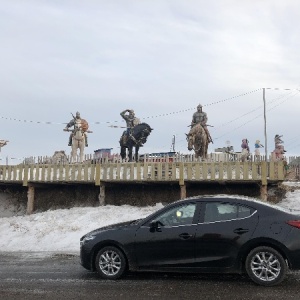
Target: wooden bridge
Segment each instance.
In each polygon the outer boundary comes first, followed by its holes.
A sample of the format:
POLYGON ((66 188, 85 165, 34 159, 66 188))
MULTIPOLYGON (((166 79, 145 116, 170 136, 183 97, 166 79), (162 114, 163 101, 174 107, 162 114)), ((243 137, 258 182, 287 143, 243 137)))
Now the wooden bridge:
POLYGON ((94 184, 100 186, 101 182, 147 182, 151 181, 158 182, 178 182, 181 186, 186 181, 253 181, 265 183, 267 181, 283 181, 285 177, 285 165, 283 161, 273 162, 195 162, 157 162, 125 163, 104 163, 60 164, 0 165, 0 184, 19 184, 26 186, 35 183, 52 184, 50 183, 63 184, 73 183, 90 184, 94 184))
POLYGON ((99 199, 100 205, 105 205, 105 185, 109 183, 148 184, 178 184, 180 187, 180 199, 186 198, 186 185, 191 184, 215 182, 224 184, 229 183, 241 183, 245 184, 256 183, 260 186, 260 194, 262 200, 267 200, 267 189, 268 183, 277 184, 285 179, 285 165, 283 161, 273 162, 255 162, 251 161, 245 162, 234 161, 218 162, 205 162, 193 161, 187 162, 161 161, 158 160, 154 161, 146 161, 138 163, 107 162, 99 163, 85 162, 87 163, 61 164, 42 164, 0 165, 0 185, 20 185, 28 188, 27 198, 27 213, 30 214, 34 211, 34 200, 35 188, 47 185, 54 184, 66 185, 67 184, 90 184, 95 186, 99 186, 99 199))

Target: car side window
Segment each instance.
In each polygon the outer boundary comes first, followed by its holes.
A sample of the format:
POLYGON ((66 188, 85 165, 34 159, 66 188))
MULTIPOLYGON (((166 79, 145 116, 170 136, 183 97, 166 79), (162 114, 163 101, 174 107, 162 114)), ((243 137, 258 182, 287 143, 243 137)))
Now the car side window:
POLYGON ((161 226, 172 226, 185 225, 192 224, 196 209, 196 203, 189 203, 184 205, 173 207, 156 217, 154 221, 160 222, 161 226))
POLYGON ((228 220, 244 218, 250 216, 252 213, 253 211, 254 210, 248 207, 236 204, 223 203, 219 202, 209 202, 205 204, 205 207, 204 222, 226 221, 228 220))

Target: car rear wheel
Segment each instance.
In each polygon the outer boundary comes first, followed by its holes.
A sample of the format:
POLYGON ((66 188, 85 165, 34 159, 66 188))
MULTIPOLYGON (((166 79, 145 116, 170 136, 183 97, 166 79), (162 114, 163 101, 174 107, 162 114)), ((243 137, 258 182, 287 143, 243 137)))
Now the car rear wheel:
POLYGON ((123 253, 117 248, 112 246, 108 246, 101 249, 98 253, 96 257, 96 261, 95 262, 97 271, 102 278, 109 279, 116 279, 122 276, 125 270, 126 266, 126 260, 123 253))
POLYGON ((260 285, 267 286, 272 286, 280 283, 284 278, 286 274, 287 270, 287 265, 284 259, 280 253, 274 249, 270 247, 261 246, 254 249, 248 254, 245 264, 246 270, 250 278, 256 283, 260 285))

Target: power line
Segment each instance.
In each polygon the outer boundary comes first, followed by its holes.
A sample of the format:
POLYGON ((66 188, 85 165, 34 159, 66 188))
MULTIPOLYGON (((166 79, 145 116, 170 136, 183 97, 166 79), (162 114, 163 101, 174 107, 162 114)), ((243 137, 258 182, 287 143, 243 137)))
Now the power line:
MULTIPOLYGON (((21 122, 26 123, 42 124, 51 125, 63 125, 67 124, 67 122, 63 122, 43 121, 36 121, 23 119, 20 119, 9 117, 0 116, 0 119, 4 119, 5 120, 21 122)), ((262 89, 260 88, 258 89, 247 92, 228 98, 213 102, 208 104, 204 104, 203 106, 209 106, 232 100, 241 97, 254 93, 262 89)), ((178 111, 172 112, 156 115, 141 118, 142 120, 163 117, 186 112, 192 110, 196 109, 193 107, 194 108, 190 108, 178 111)), ((116 121, 112 121, 92 122, 88 122, 92 125, 107 124, 117 123, 120 123, 120 120, 114 120, 116 121)))

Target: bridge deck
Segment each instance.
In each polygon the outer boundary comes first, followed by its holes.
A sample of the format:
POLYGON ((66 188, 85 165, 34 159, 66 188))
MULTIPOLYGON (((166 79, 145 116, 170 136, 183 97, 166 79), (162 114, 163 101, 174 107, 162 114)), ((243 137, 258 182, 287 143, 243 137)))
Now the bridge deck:
POLYGON ((0 184, 21 184, 26 187, 30 183, 34 183, 49 184, 53 183, 60 184, 66 184, 75 183, 100 185, 100 181, 107 182, 138 182, 142 183, 153 182, 159 183, 160 182, 179 182, 180 185, 186 182, 201 182, 206 181, 225 182, 251 182, 282 181, 285 179, 285 170, 283 161, 276 162, 167 162, 129 163, 79 164, 51 164, 13 165, 0 165, 0 184))

